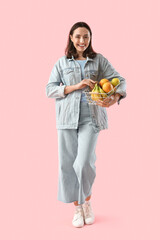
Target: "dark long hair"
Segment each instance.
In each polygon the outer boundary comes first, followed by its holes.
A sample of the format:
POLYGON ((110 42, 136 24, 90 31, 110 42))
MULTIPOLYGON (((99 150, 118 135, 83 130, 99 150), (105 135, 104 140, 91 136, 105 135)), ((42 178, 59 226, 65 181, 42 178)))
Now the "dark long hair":
POLYGON ((74 24, 71 29, 69 33, 68 39, 67 46, 65 50, 65 54, 67 57, 68 58, 72 58, 72 54, 76 60, 77 57, 78 59, 78 54, 75 47, 74 47, 73 43, 70 38, 70 35, 73 35, 74 30, 80 27, 84 27, 88 29, 90 33, 90 41, 89 45, 85 51, 83 53, 83 57, 85 57, 86 59, 87 56, 91 58, 94 58, 95 57, 97 53, 93 50, 92 45, 92 32, 88 24, 84 22, 78 22, 74 24))

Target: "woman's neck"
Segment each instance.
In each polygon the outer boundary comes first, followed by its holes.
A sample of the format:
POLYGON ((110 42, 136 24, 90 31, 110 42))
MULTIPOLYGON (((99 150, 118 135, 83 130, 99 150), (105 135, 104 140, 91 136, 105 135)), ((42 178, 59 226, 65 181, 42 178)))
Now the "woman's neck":
POLYGON ((78 54, 78 58, 75 59, 78 60, 86 60, 86 58, 84 58, 82 54, 78 54))
POLYGON ((77 56, 79 57, 75 59, 78 60, 85 60, 87 59, 82 56, 77 56))
POLYGON ((86 60, 86 58, 78 58, 75 60, 86 60))

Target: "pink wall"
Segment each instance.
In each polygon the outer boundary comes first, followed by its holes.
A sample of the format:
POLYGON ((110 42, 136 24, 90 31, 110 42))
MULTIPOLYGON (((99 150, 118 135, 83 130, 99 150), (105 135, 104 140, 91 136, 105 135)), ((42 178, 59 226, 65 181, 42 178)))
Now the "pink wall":
POLYGON ((1 83, 0 106, 1 111, 0 124, 1 147, 0 156, 1 161, 0 172, 1 197, 0 212, 1 227, 0 238, 4 240, 50 240, 54 237, 59 240, 66 239, 96 239, 101 235, 101 239, 117 240, 160 240, 159 226, 160 206, 160 193, 159 135, 160 131, 159 124, 160 120, 159 113, 159 91, 160 83, 159 76, 160 36, 158 32, 160 19, 159 14, 160 4, 158 0, 134 1, 118 0, 94 2, 90 0, 86 1, 59 1, 55 2, 50 0, 42 1, 7 1, 1 1, 0 14, 1 35, 0 42, 0 75, 1 83), (92 204, 96 217, 96 221, 94 225, 78 230, 71 225, 74 209, 73 204, 65 204, 57 200, 58 164, 57 135, 55 121, 55 104, 54 99, 48 99, 45 94, 45 88, 52 68, 56 60, 64 55, 68 34, 71 27, 76 21, 86 21, 90 26, 93 33, 93 44, 94 50, 104 55, 127 81, 127 97, 118 105, 116 104, 107 109, 109 120, 109 129, 100 133, 97 145, 96 178, 93 189, 92 204))

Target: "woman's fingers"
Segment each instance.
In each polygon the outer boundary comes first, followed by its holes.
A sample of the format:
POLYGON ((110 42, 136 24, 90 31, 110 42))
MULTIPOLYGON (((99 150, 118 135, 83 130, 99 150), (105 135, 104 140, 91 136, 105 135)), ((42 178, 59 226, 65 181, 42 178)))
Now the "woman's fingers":
POLYGON ((108 103, 110 100, 110 98, 108 97, 104 99, 103 102, 108 103))
POLYGON ((95 85, 96 84, 90 83, 89 85, 91 89, 93 89, 95 85))
POLYGON ((115 103, 114 98, 115 97, 111 96, 106 98, 102 101, 103 100, 97 100, 97 105, 99 105, 103 107, 109 107, 115 103))
POLYGON ((103 99, 105 100, 102 100, 106 103, 107 103, 113 100, 115 98, 112 96, 108 97, 103 99))
POLYGON ((97 101, 96 104, 102 107, 109 107, 109 103, 105 103, 101 101, 97 101))

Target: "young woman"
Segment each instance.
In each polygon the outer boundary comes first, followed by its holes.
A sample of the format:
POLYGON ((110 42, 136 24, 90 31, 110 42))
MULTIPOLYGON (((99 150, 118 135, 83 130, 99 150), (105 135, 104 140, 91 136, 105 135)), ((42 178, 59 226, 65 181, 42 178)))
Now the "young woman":
POLYGON ((93 224, 95 217, 91 205, 92 186, 96 175, 96 169, 95 165, 96 157, 95 150, 98 136, 100 131, 108 128, 108 119, 106 109, 117 102, 119 104, 121 99, 126 97, 126 81, 113 67, 109 61, 101 54, 94 51, 92 47, 92 33, 90 27, 84 22, 77 22, 72 27, 69 33, 67 46, 63 57, 59 58, 52 69, 48 83, 46 86, 46 95, 50 98, 55 98, 56 102, 56 126, 58 134, 59 175, 58 186, 58 200, 67 203, 73 202, 75 206, 75 210, 72 222, 73 226, 77 227, 81 227, 85 224, 93 224), (95 83, 103 78, 110 80, 116 77, 120 79, 120 84, 115 94, 103 101, 98 101, 96 105, 88 104, 88 103, 83 90, 87 88, 91 90, 94 88, 95 83))

